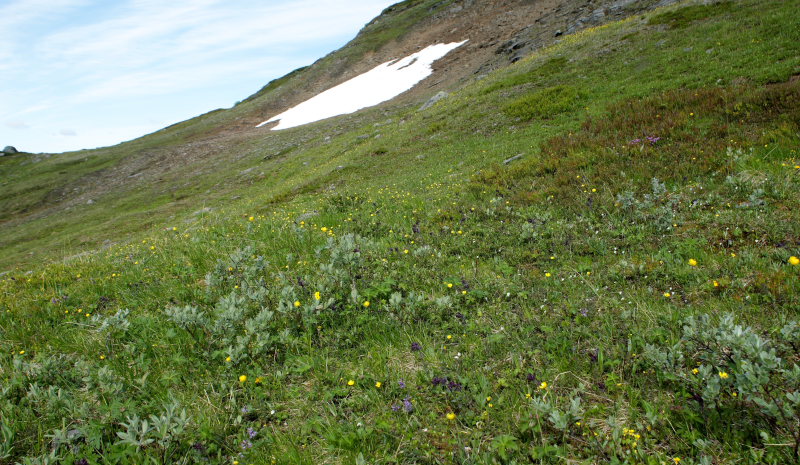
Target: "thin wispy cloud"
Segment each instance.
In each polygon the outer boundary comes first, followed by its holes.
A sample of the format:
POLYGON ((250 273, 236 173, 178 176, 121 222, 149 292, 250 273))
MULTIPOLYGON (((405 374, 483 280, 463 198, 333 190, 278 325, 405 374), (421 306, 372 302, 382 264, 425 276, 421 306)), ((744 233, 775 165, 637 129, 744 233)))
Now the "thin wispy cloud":
POLYGON ((30 126, 26 123, 22 121, 18 120, 11 120, 6 122, 5 123, 6 127, 13 129, 28 129, 30 126))
MULTIPOLYGON (((0 70, 11 71, 27 79, 0 88, 0 103, 25 117, 30 129, 24 136, 19 127, 0 126, 0 145, 13 142, 32 151, 58 151, 83 147, 74 145, 88 139, 60 134, 61 123, 71 124, 77 134, 110 134, 120 135, 120 128, 147 128, 147 132, 159 129, 153 121, 166 125, 218 107, 226 107, 258 90, 261 86, 295 68, 306 65, 343 44, 393 0, 287 0, 266 2, 251 0, 131 0, 115 2, 100 0, 17 0, 0 7, 0 27, 5 37, 0 44, 0 70), (101 112, 115 111, 113 118, 101 112)), ((9 119, 22 119, 8 112, 9 119)), ((120 136, 129 139, 142 134, 120 136)), ((96 145, 110 143, 106 139, 96 145)))

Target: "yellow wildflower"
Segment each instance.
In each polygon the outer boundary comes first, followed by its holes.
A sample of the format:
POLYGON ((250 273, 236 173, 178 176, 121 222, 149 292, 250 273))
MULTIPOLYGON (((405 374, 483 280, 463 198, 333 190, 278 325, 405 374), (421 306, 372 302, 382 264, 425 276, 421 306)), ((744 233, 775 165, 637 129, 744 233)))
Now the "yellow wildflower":
POLYGON ((354 380, 350 379, 349 381, 348 379, 347 385, 350 386, 354 386, 355 382, 354 380))
POLYGON ((791 256, 788 260, 788 263, 795 266, 800 265, 800 258, 799 258, 795 256, 791 256))
POLYGON ((248 378, 247 375, 240 375, 238 379, 242 383, 246 382, 248 378))
POLYGON ((363 303, 363 307, 365 307, 365 308, 370 306, 370 302, 368 301, 364 301, 363 303))
POLYGON ((729 374, 726 372, 723 371, 719 372, 719 377, 722 379, 727 379, 729 378, 729 374))
POLYGON ((698 265, 698 263, 696 259, 692 258, 690 260, 689 258, 688 264, 693 267, 698 265))
POLYGON ((456 415, 455 414, 451 412, 446 415, 446 418, 451 421, 456 419, 456 415))

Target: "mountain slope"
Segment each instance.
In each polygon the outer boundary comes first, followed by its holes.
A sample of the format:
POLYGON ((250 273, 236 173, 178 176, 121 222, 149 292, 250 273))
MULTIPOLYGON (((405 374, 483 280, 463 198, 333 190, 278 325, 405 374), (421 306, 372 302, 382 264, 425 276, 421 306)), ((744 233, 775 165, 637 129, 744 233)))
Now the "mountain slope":
MULTIPOLYGON (((405 1, 392 7, 366 26, 350 44, 305 68, 273 82, 232 109, 215 111, 127 143, 109 148, 56 155, 34 155, 0 160, 0 267, 16 265, 26 268, 46 258, 69 256, 128 239, 128 232, 144 231, 157 224, 180 222, 204 206, 215 208, 229 204, 241 189, 256 183, 276 189, 268 173, 284 170, 282 163, 311 146, 363 124, 374 117, 368 111, 287 132, 270 132, 255 125, 322 91, 362 73, 383 62, 408 55, 436 42, 471 41, 435 64, 435 74, 405 94, 381 107, 388 114, 402 114, 407 105, 419 105, 440 90, 452 90, 557 39, 556 32, 592 26, 652 7, 656 2, 551 0, 543 1, 405 1)), ((295 184, 309 181, 304 178, 297 178, 295 184)))
MULTIPOLYGON (((800 293, 800 209, 800 59, 797 2, 751 0, 708 4, 688 2, 579 32, 465 86, 424 113, 414 104, 381 107, 266 138, 282 147, 227 135, 242 163, 257 157, 264 176, 226 160, 240 178, 210 211, 92 254, 0 276, 0 433, 0 460, 24 463, 560 463, 794 463, 798 458, 800 427, 796 419, 800 293)), ((153 137, 184 133, 191 145, 189 132, 226 116, 213 114, 153 137)))

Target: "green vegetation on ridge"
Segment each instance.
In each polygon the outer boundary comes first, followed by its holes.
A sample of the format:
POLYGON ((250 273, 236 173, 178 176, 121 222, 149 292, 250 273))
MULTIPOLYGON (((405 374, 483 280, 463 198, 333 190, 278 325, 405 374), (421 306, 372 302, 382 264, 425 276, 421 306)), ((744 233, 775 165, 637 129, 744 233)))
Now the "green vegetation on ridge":
MULTIPOLYGON (((269 159, 256 142, 244 143, 275 175, 230 189, 243 199, 93 255, 0 276, 0 461, 27 463, 475 463, 794 463, 800 438, 800 354, 800 240, 800 107, 798 2, 741 1, 734 8, 681 6, 581 33, 466 88, 421 114, 405 109, 386 117, 379 109, 365 113, 367 123, 319 143, 331 123, 311 124, 312 142, 269 159), (513 102, 528 102, 553 89, 575 96, 546 114, 503 112, 513 102), (682 26, 664 28, 657 17, 682 26), (523 158, 506 165, 500 162, 518 154, 523 158), (555 63, 558 72, 536 72, 555 63)), ((120 215, 146 206, 131 203, 120 215)))

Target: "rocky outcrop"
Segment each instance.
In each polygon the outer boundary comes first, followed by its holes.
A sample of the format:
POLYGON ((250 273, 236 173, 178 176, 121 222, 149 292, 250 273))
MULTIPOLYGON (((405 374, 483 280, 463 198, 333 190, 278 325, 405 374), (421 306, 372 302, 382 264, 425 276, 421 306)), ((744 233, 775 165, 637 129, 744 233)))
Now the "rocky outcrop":
POLYGON ((426 103, 421 106, 419 110, 423 111, 431 107, 441 100, 446 98, 450 95, 447 92, 441 91, 429 99, 426 103))
POLYGON ((19 153, 17 149, 15 147, 11 146, 6 146, 0 152, 0 156, 12 155, 15 154, 19 153))

